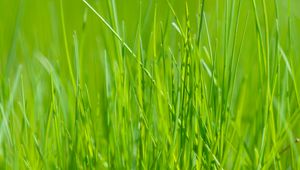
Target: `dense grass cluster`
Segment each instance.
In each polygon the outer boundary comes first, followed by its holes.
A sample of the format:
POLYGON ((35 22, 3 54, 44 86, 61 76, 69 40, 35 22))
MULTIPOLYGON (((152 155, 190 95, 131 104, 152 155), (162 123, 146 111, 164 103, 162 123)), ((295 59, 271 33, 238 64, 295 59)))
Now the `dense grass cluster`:
POLYGON ((103 0, 76 1, 66 0, 48 0, 42 1, 26 0, 0 0, 0 169, 300 169, 299 149, 300 143, 299 119, 300 115, 300 53, 300 3, 296 0, 172 0, 103 0))

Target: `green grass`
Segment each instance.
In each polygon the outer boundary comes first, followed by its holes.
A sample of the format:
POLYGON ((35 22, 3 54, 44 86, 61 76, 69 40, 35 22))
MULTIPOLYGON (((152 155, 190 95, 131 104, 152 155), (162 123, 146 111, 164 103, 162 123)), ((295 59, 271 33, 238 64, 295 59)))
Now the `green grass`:
POLYGON ((196 0, 156 0, 152 1, 140 0, 106 0, 102 1, 84 0, 73 1, 67 0, 49 0, 41 2, 32 0, 1 0, 0 8, 0 169, 300 169, 300 132, 299 128, 300 118, 299 70, 300 62, 300 15, 299 11, 300 3, 296 0, 226 0, 222 1, 196 0))

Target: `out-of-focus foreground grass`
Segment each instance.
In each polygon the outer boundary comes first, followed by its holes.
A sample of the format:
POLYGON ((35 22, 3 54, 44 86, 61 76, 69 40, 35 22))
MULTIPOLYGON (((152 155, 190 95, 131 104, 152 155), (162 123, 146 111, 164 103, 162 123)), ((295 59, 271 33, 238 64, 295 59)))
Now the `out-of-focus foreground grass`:
POLYGON ((0 169, 146 169, 300 169, 299 149, 300 135, 299 125, 300 109, 300 14, 300 2, 296 0, 169 0, 91 0, 87 2, 66 0, 0 0, 0 169))

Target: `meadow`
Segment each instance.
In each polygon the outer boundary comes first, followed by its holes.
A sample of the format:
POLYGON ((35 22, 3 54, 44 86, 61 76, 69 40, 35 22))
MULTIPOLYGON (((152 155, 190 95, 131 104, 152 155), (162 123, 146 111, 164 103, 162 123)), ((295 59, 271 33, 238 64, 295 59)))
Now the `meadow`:
POLYGON ((0 0, 0 169, 300 169, 300 52, 300 0, 46 0, 42 1, 28 0, 0 0))

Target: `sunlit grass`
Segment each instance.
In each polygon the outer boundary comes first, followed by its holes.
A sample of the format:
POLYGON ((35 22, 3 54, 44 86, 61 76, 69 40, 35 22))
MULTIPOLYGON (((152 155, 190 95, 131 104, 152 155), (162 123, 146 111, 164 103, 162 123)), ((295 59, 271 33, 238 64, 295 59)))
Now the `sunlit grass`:
POLYGON ((133 0, 123 1, 110 0, 104 1, 80 1, 50 0, 46 2, 22 1, 0 1, 0 165, 0 169, 300 169, 299 150, 299 119, 300 115, 299 72, 300 24, 297 11, 299 4, 296 0, 273 0, 177 1, 166 0, 160 1, 133 0))

